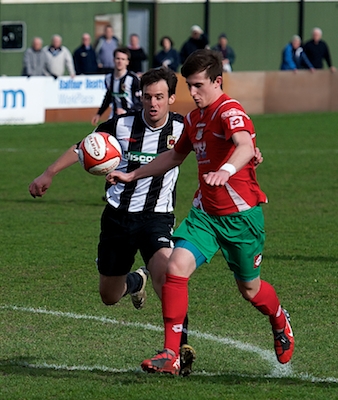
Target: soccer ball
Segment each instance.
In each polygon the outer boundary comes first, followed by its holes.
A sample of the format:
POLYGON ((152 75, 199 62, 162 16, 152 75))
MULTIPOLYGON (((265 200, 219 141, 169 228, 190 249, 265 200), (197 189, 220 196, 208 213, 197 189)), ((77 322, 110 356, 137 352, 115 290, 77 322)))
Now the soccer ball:
POLYGON ((79 161, 85 170, 94 175, 105 175, 116 169, 120 162, 122 155, 122 151, 119 143, 115 137, 105 132, 93 132, 84 138, 81 142, 78 149, 78 155, 79 161))

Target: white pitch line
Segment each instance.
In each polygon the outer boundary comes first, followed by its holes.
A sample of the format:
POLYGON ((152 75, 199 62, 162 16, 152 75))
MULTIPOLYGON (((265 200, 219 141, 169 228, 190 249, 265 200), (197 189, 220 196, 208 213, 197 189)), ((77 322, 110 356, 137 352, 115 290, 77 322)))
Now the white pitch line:
MULTIPOLYGON (((258 355, 268 362, 272 366, 272 370, 270 374, 263 376, 274 378, 290 377, 297 378, 307 381, 318 382, 327 382, 338 383, 338 379, 333 377, 325 378, 318 378, 306 373, 295 374, 293 371, 290 363, 282 365, 277 362, 274 352, 262 349, 257 346, 235 340, 197 331, 189 331, 189 335, 194 336, 201 339, 208 340, 233 347, 243 351, 247 351, 258 355)), ((37 314, 44 314, 75 319, 92 320, 112 324, 138 328, 160 332, 163 331, 163 327, 135 322, 129 322, 121 321, 104 317, 95 316, 65 312, 48 310, 40 308, 25 307, 21 307, 13 305, 3 305, 0 309, 5 309, 24 312, 29 312, 37 314)), ((87 367, 85 366, 70 367, 64 366, 55 366, 47 364, 43 364, 35 366, 30 364, 32 367, 39 368, 69 369, 68 368, 90 370, 98 369, 99 370, 106 370, 112 372, 120 372, 137 371, 140 369, 117 370, 102 366, 87 367)), ((203 371, 201 374, 209 374, 203 371)), ((213 376, 218 374, 210 374, 213 376)))
MULTIPOLYGON (((202 333, 198 331, 189 330, 189 335, 197 337, 201 339, 207 340, 220 343, 226 345, 245 351, 259 355, 271 365, 273 369, 271 374, 278 377, 281 376, 292 376, 292 369, 291 364, 282 365, 277 362, 274 352, 268 350, 264 350, 256 346, 238 341, 233 339, 220 337, 218 336, 206 333, 202 333)), ((26 312, 45 314, 76 319, 93 320, 101 322, 132 327, 161 332, 163 328, 155 325, 132 322, 119 321, 115 319, 110 319, 110 318, 65 312, 55 311, 38 308, 34 308, 20 307, 12 305, 2 306, 0 308, 4 308, 26 312)))

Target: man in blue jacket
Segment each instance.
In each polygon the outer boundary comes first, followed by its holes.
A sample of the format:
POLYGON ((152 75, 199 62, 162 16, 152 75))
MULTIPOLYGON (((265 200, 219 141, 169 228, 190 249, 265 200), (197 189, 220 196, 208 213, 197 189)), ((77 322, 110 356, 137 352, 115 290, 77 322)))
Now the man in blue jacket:
POLYGON ((301 39, 298 35, 294 35, 291 40, 291 42, 286 45, 283 50, 282 55, 282 61, 280 69, 283 70, 293 70, 295 71, 299 69, 309 68, 313 73, 314 69, 312 64, 306 55, 301 46, 301 39))

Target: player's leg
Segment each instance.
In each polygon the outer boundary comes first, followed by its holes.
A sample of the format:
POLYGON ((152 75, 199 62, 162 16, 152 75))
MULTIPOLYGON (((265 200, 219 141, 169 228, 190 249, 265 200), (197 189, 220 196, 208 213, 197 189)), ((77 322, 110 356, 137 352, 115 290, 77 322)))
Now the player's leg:
MULTIPOLYGON (((219 247, 212 235, 207 233, 204 225, 204 221, 196 221, 198 218, 192 210, 187 219, 183 221, 174 234, 177 239, 174 250, 169 260, 165 283, 162 290, 162 309, 165 328, 165 333, 164 350, 151 359, 144 360, 141 367, 148 372, 165 372, 173 374, 179 374, 179 350, 183 327, 183 323, 187 313, 188 305, 188 279, 198 266, 204 263, 207 259, 211 259, 219 247), (193 220, 194 224, 190 225, 193 220), (191 226, 194 227, 192 232, 191 226)), ((195 355, 193 352, 192 356, 194 359, 195 355)))
MULTIPOLYGON (((162 297, 162 286, 164 285, 166 278, 166 274, 168 263, 168 261, 173 249, 170 247, 162 247, 155 252, 148 262, 145 261, 147 268, 150 273, 153 288, 160 300, 162 297)), ((149 251, 149 246, 148 249, 149 251)))
POLYGON ((132 225, 128 219, 128 215, 114 210, 111 206, 107 205, 101 217, 101 228, 100 239, 98 247, 98 255, 97 264, 100 275, 100 282, 99 286, 101 298, 105 304, 110 305, 117 303, 124 295, 130 293, 131 295, 145 287, 147 276, 142 270, 131 273, 129 272, 133 264, 137 250, 136 243, 128 232, 132 225))
POLYGON ((148 372, 163 372, 178 375, 180 371, 180 359, 179 350, 183 327, 183 322, 187 314, 188 304, 188 289, 187 285, 190 275, 196 269, 195 259, 192 253, 186 249, 180 248, 175 248, 169 260, 168 267, 168 271, 166 275, 166 281, 162 289, 162 308, 165 333, 164 350, 151 359, 144 360, 141 365, 144 370, 148 372), (171 267, 176 274, 179 269, 180 276, 171 274, 171 267))
MULTIPOLYGON (((288 362, 291 358, 294 345, 292 330, 285 312, 282 309, 278 298, 274 288, 267 282, 260 279, 260 266, 262 259, 262 252, 265 238, 264 229, 264 220, 261 207, 256 207, 243 213, 239 213, 238 216, 232 215, 230 223, 227 229, 228 237, 230 232, 231 239, 228 238, 227 243, 222 246, 222 251, 226 258, 232 271, 234 272, 237 285, 244 299, 248 301, 263 314, 268 316, 271 324, 275 340, 275 348, 278 361, 282 363, 288 362), (230 224, 232 228, 236 230, 237 236, 231 234, 230 224)), ((223 218, 225 225, 227 218, 223 218)))
POLYGON ((282 309, 281 305, 275 290, 272 285, 265 281, 257 278, 252 281, 246 282, 236 278, 237 285, 243 297, 248 301, 263 314, 268 316, 273 330, 275 350, 278 361, 283 364, 289 362, 292 356, 294 345, 294 341, 293 334, 289 319, 289 315, 286 310, 282 309))
MULTIPOLYGON (((162 286, 164 285, 166 277, 166 272, 169 258, 173 249, 164 247, 156 251, 147 264, 147 269, 149 270, 152 280, 153 287, 160 300, 162 299, 162 286)), ((180 351, 181 365, 180 374, 184 376, 188 376, 192 370, 192 365, 196 358, 196 353, 194 349, 188 343, 188 315, 186 315, 183 322, 183 326, 180 343, 180 351)))

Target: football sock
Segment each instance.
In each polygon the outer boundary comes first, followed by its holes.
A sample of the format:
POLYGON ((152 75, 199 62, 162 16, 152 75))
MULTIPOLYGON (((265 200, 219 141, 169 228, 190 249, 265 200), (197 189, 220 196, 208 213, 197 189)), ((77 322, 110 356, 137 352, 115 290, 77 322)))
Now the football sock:
POLYGON ((185 345, 183 344, 188 344, 188 314, 186 314, 183 324, 183 328, 181 337, 180 346, 185 345))
POLYGON ((126 282, 127 286, 127 287, 126 291, 123 296, 124 296, 130 293, 134 293, 139 291, 142 287, 143 281, 141 276, 140 275, 140 274, 133 272, 131 272, 127 274, 126 282))
POLYGON ((188 284, 189 278, 180 277, 168 274, 166 276, 166 282, 162 288, 162 309, 165 332, 164 348, 173 350, 175 354, 179 354, 179 348, 182 335, 183 323, 187 313, 188 305, 188 284))
POLYGON ((283 313, 275 290, 272 285, 265 281, 261 280, 261 284, 259 292, 256 295, 251 301, 252 305, 258 309, 262 314, 269 316, 270 322, 274 331, 279 330, 283 330, 285 326, 286 322, 284 313, 283 313))

